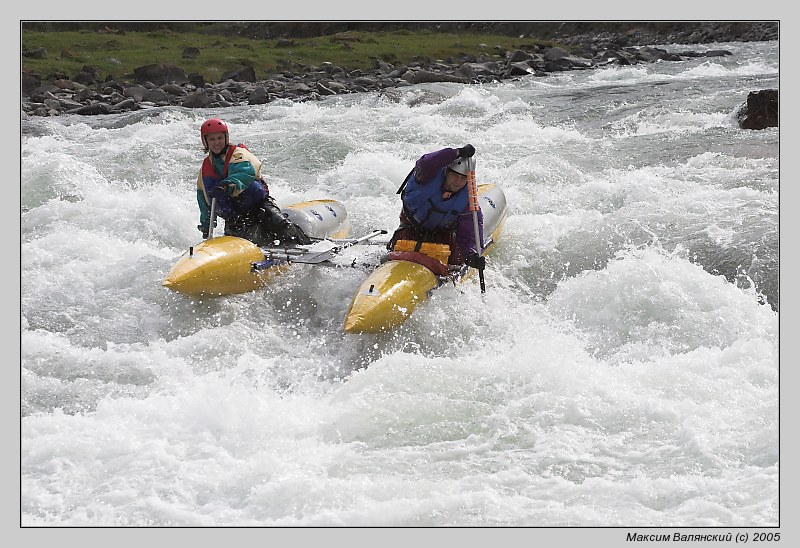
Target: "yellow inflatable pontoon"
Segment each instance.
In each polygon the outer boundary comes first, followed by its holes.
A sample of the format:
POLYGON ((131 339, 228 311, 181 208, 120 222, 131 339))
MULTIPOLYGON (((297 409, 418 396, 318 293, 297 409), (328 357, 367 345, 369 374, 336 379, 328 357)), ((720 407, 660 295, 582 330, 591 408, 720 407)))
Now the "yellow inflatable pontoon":
MULTIPOLYGON (((475 270, 465 266, 444 275, 441 269, 445 267, 439 260, 440 246, 433 244, 421 244, 420 252, 406 254, 413 260, 389 260, 378 267, 363 281, 354 296, 344 321, 344 330, 348 333, 374 333, 390 330, 404 322, 418 305, 425 301, 432 291, 449 280, 462 280, 469 277, 475 270)), ((500 187, 488 184, 478 186, 478 197, 484 220, 484 239, 491 235, 484 244, 484 255, 489 251, 500 236, 506 217, 506 198, 500 187)), ((401 251, 400 257, 406 252, 401 251)))
POLYGON ((283 212, 310 237, 321 240, 308 246, 298 246, 276 249, 272 248, 264 249, 247 240, 231 236, 212 237, 190 248, 176 263, 163 281, 163 285, 169 289, 186 295, 209 296, 226 295, 246 292, 261 288, 286 268, 289 262, 320 262, 328 258, 349 241, 331 241, 326 238, 339 239, 346 238, 349 232, 349 222, 346 209, 336 200, 315 200, 298 203, 282 208, 283 212))

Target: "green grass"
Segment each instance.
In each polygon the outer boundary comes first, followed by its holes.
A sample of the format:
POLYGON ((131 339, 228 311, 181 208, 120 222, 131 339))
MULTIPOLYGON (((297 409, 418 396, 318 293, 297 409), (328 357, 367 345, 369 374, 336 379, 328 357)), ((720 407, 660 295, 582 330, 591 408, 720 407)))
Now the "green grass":
POLYGON ((23 29, 21 35, 23 53, 44 47, 48 55, 43 59, 21 57, 21 68, 45 77, 60 72, 71 78, 86 65, 93 67, 102 80, 109 75, 114 79, 131 77, 135 67, 155 63, 172 63, 191 73, 200 73, 207 81, 218 82, 223 73, 246 66, 253 66, 257 79, 266 79, 277 71, 292 67, 295 63, 307 66, 318 66, 327 61, 348 69, 373 69, 376 58, 392 63, 408 63, 421 56, 436 60, 446 60, 460 54, 487 55, 498 60, 505 51, 534 45, 547 46, 552 43, 533 39, 481 34, 451 34, 428 31, 350 32, 334 35, 295 39, 292 47, 276 47, 278 40, 262 40, 192 32, 177 32, 165 29, 148 32, 105 33, 91 30, 42 32, 23 29), (195 58, 182 58, 185 47, 197 47, 201 53, 195 58))

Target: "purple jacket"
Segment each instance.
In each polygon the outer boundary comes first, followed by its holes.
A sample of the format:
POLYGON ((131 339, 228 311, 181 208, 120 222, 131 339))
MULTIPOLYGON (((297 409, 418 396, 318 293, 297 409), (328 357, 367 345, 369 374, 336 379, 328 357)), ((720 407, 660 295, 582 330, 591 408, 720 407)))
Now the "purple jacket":
MULTIPOLYGON (((433 179, 439 171, 444 169, 458 158, 458 151, 453 148, 445 148, 424 155, 417 160, 414 170, 414 177, 418 183, 423 184, 433 179)), ((477 252, 475 242, 472 212, 467 207, 459 218, 456 234, 458 246, 464 256, 477 252)), ((483 215, 479 208, 478 215, 480 239, 484 240, 483 229, 483 215)), ((468 192, 466 186, 463 191, 468 192)))

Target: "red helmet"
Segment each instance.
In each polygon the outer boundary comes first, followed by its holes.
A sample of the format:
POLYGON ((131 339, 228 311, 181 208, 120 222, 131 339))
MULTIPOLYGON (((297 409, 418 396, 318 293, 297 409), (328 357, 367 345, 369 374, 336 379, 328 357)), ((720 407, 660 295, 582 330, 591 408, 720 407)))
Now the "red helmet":
POLYGON ((206 141, 206 134, 224 132, 226 135, 225 143, 228 144, 229 131, 226 123, 222 120, 218 118, 212 118, 203 122, 201 126, 201 140, 205 148, 208 148, 206 141))

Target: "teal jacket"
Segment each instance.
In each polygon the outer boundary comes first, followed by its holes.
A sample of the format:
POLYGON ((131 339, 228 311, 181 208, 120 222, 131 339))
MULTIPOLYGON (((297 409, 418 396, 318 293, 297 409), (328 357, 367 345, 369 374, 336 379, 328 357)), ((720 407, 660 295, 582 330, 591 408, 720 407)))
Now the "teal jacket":
POLYGON ((226 220, 239 215, 245 215, 251 210, 258 207, 269 194, 268 189, 261 176, 261 162, 243 144, 229 145, 221 155, 214 155, 210 151, 204 161, 197 179, 197 201, 200 211, 200 224, 198 228, 202 230, 209 225, 212 198, 217 198, 217 213, 226 220))

